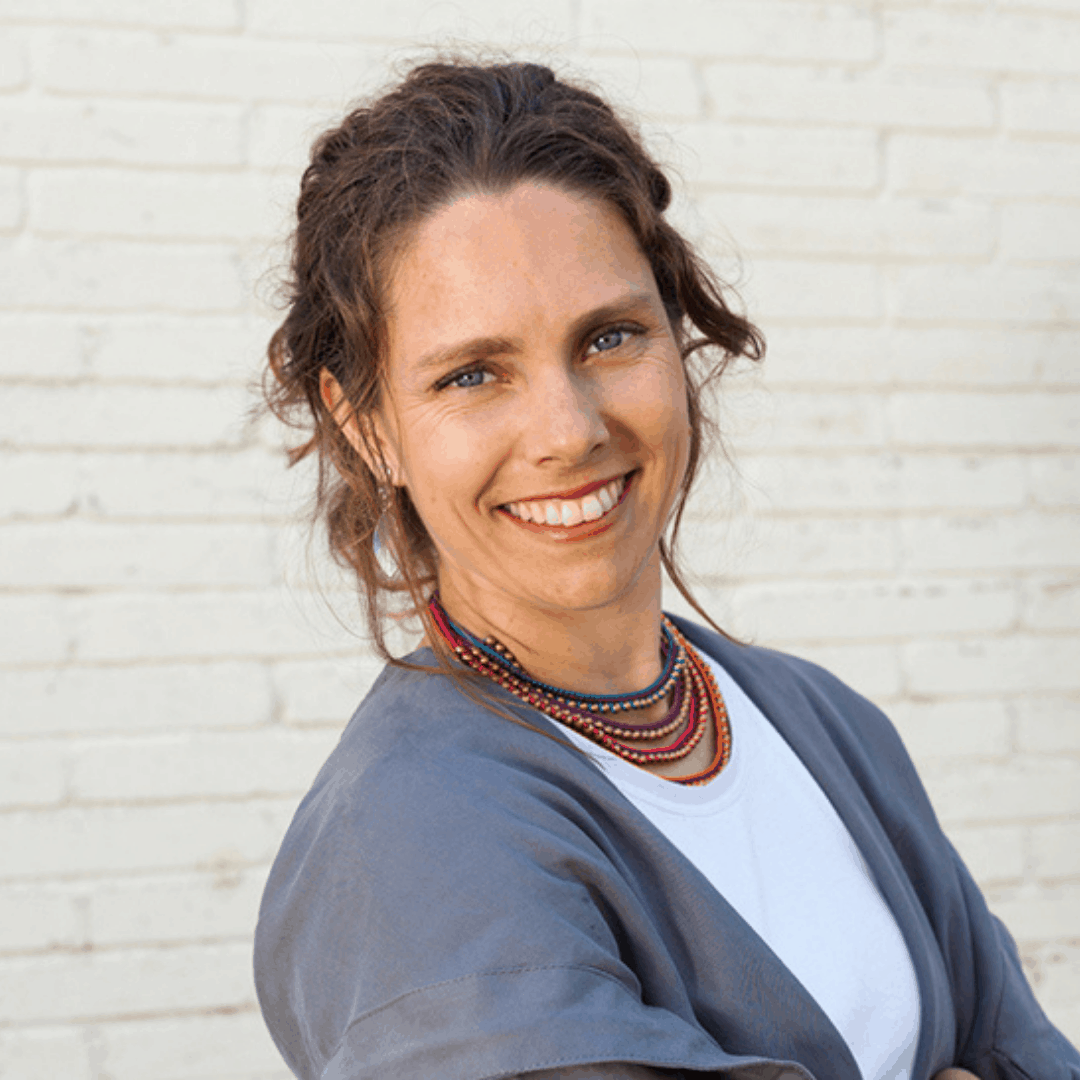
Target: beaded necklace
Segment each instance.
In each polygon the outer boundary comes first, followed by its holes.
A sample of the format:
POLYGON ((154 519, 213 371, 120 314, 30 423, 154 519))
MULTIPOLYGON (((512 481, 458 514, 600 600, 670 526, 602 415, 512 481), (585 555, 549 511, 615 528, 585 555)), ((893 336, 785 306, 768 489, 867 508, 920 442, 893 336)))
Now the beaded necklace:
POLYGON ((662 674, 643 691, 614 695, 596 695, 554 687, 530 676, 509 650, 495 638, 478 639, 451 619, 434 593, 429 602, 429 612, 440 633, 462 663, 501 686, 522 701, 570 727, 624 759, 638 765, 680 760, 690 754, 713 724, 716 734, 716 753, 707 769, 689 776, 668 778, 687 786, 707 783, 725 767, 731 753, 731 731, 725 703, 708 664, 667 617, 662 616, 661 635, 662 674), (671 693, 671 704, 662 718, 648 725, 628 725, 615 722, 613 715, 646 708, 671 693))

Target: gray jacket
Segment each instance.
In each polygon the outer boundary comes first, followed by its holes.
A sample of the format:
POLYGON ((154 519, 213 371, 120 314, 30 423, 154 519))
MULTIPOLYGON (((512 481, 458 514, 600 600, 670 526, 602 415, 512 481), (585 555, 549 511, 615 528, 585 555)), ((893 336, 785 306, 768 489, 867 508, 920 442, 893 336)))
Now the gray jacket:
MULTIPOLYGON (((797 980, 698 870, 545 718, 505 697, 506 705, 553 739, 474 705, 446 676, 386 668, 360 706, 297 812, 268 879, 256 933, 255 974, 262 1014, 291 1069, 306 1080, 481 1080, 595 1062, 633 1062, 694 1076, 773 1077, 781 1067, 816 1080, 859 1080, 858 1069, 841 1035, 797 980)), ((692 623, 676 620, 692 642, 719 661, 786 739, 828 796, 859 847, 900 927, 917 972, 922 1018, 913 1080, 924 1080, 949 1064, 968 1068, 985 1080, 1080 1080, 1080 1055, 1048 1021, 1029 990, 1011 937, 994 917, 938 822, 896 731, 880 711, 819 667, 783 654, 734 644, 692 623)), ((410 659, 432 664, 432 653, 421 649, 410 659)))

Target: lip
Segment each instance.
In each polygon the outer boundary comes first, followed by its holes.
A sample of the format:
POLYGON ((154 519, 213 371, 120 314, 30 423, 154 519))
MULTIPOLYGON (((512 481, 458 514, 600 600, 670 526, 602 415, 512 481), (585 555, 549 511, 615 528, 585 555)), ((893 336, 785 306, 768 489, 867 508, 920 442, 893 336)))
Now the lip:
MULTIPOLYGON (((607 531, 615 522, 616 513, 627 497, 637 476, 637 469, 623 475, 625 479, 624 486, 616 505, 601 518, 595 521, 588 522, 584 521, 572 526, 553 526, 523 521, 502 507, 498 508, 502 514, 514 524, 537 534, 561 541, 572 541, 585 539, 607 531)), ((601 487, 619 477, 617 476, 579 489, 579 497, 601 487)), ((569 496, 549 496, 549 498, 570 497, 569 496)))
POLYGON ((583 497, 603 487, 614 480, 624 477, 629 477, 633 473, 616 474, 605 479, 598 480, 569 491, 532 496, 526 499, 514 500, 520 502, 535 502, 549 500, 569 500, 583 497))

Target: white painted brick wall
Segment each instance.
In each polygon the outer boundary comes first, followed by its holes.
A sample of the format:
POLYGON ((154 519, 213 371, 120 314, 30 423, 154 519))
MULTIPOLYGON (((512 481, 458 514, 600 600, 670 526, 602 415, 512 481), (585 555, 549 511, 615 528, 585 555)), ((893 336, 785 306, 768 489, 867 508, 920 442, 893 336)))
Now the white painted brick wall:
MULTIPOLYGON (((675 214, 740 288, 771 344, 762 370, 733 374, 718 410, 734 462, 707 469, 687 519, 685 541, 704 603, 736 632, 822 662, 890 711, 918 762, 948 831, 1019 940, 1039 997, 1073 1040, 1080 1040, 1080 16, 1076 0, 885 0, 877 5, 809 0, 478 0, 466 3, 266 0, 2 0, 0 17, 0 927, 0 1076, 33 1080, 282 1080, 287 1075, 256 1015, 249 945, 264 874, 296 803, 379 666, 312 589, 296 515, 309 492, 310 470, 284 475, 274 426, 248 420, 251 381, 272 322, 268 281, 310 138, 422 42, 485 41, 570 65, 639 113, 659 155, 684 178, 675 214)), ((334 609, 353 620, 348 582, 316 560, 334 609)))

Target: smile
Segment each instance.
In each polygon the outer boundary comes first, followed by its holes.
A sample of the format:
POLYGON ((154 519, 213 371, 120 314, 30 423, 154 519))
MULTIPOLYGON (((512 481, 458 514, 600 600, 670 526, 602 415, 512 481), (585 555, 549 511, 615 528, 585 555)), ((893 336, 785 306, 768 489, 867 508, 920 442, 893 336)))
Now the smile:
POLYGON ((508 503, 500 508, 519 521, 546 527, 566 529, 585 523, 600 521, 613 511, 620 502, 628 486, 631 473, 611 481, 577 499, 546 499, 508 503))

